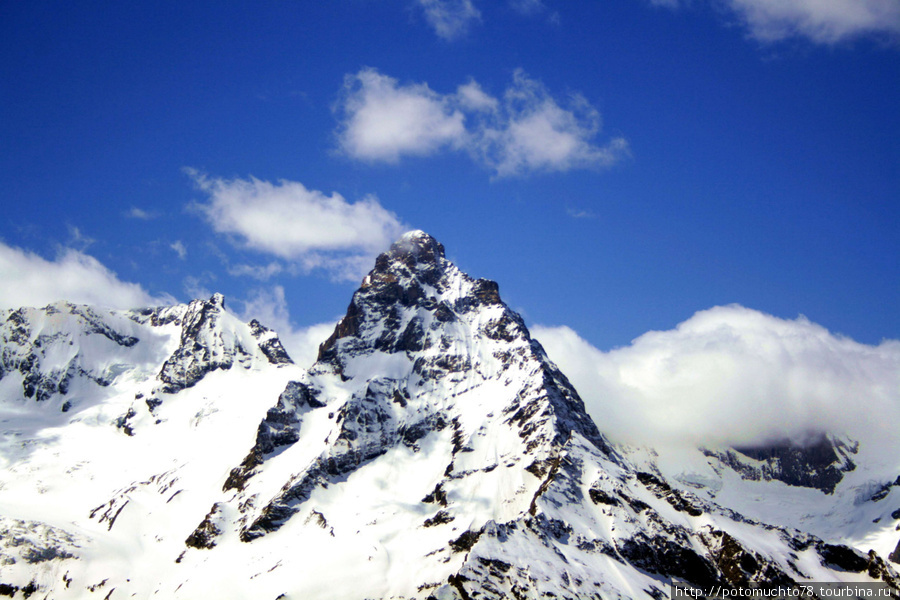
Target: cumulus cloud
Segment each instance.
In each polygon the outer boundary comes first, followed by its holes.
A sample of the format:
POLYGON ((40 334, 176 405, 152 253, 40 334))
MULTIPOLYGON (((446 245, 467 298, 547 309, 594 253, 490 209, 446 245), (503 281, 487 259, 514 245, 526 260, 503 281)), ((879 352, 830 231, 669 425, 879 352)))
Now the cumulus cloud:
POLYGON ((155 298, 137 284, 120 281, 117 275, 94 258, 77 250, 69 249, 61 251, 55 260, 47 260, 36 254, 0 243, 0 280, 3 284, 0 288, 0 307, 11 308, 26 306, 41 307, 60 300, 123 309, 173 303, 172 297, 155 298))
POLYGON ((480 21, 481 17, 480 11, 475 7, 471 0, 416 0, 416 4, 422 9, 426 20, 438 36, 449 41, 462 37, 467 33, 471 26, 480 21))
POLYGON ((330 336, 336 325, 337 321, 316 324, 306 327, 295 328, 291 320, 283 286, 273 286, 271 289, 257 289, 245 303, 240 317, 248 321, 254 318, 264 325, 276 331, 283 345, 296 364, 306 367, 314 363, 318 354, 318 346, 330 336))
MULTIPOLYGON (((900 0, 715 0, 736 16, 747 29, 751 37, 763 42, 773 42, 796 37, 803 37, 817 43, 832 44, 866 35, 885 35, 896 40, 900 34, 900 0)), ((651 4, 675 8, 686 3, 685 0, 650 0, 651 4)))
POLYGON ((291 261, 305 272, 320 268, 340 280, 357 280, 368 270, 375 255, 389 246, 406 229, 395 214, 383 208, 374 196, 367 196, 353 204, 335 192, 328 196, 319 191, 307 189, 302 183, 282 180, 275 184, 254 178, 229 180, 209 177, 193 170, 188 170, 200 190, 208 195, 207 201, 196 205, 216 232, 232 235, 246 247, 291 261))
POLYGON ((627 346, 603 353, 566 327, 533 327, 533 333, 577 388, 598 426, 616 439, 640 443, 684 440, 707 446, 751 446, 789 439, 801 444, 824 432, 883 442, 895 438, 894 428, 900 417, 900 341, 886 341, 875 347, 833 334, 806 319, 786 320, 735 305, 701 311, 672 330, 648 332, 627 346))
POLYGON ((529 78, 520 70, 515 73, 513 85, 504 94, 505 116, 496 123, 485 125, 479 137, 478 148, 485 162, 494 169, 499 176, 520 174, 529 171, 565 171, 575 168, 610 166, 629 152, 627 142, 622 138, 616 138, 600 148, 589 141, 598 134, 601 125, 600 114, 580 95, 570 96, 566 109, 559 105, 540 82, 529 78))
POLYGON ((401 85, 397 80, 368 68, 346 77, 342 98, 337 107, 340 119, 337 136, 341 150, 350 157, 362 160, 395 163, 403 156, 423 156, 446 150, 464 150, 478 162, 494 171, 500 177, 518 175, 536 171, 565 171, 577 168, 597 168, 611 165, 628 155, 628 143, 619 136, 600 146, 594 141, 601 129, 600 113, 582 96, 573 93, 562 102, 551 96, 543 84, 518 70, 501 99, 490 95, 474 80, 459 86, 455 93, 439 94, 424 84, 401 85))
POLYGON ((399 85, 397 80, 379 73, 373 69, 364 69, 354 75, 345 76, 343 100, 340 106, 344 119, 338 135, 342 149, 349 155, 362 160, 374 161, 397 162, 401 155, 428 155, 446 146, 460 147, 465 137, 464 115, 453 107, 449 99, 434 92, 425 84, 399 85))

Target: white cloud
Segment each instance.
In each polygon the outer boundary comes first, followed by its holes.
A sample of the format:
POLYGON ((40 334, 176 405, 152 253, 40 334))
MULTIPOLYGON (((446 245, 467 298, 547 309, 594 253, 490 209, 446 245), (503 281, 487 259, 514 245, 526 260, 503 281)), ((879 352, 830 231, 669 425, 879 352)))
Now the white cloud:
POLYGON ((446 40, 451 41, 464 36, 472 25, 480 21, 481 16, 480 12, 473 4, 471 0, 416 0, 416 4, 422 8, 426 19, 438 36, 446 40))
POLYGON ((244 304, 244 309, 241 314, 241 318, 248 321, 254 318, 267 327, 276 331, 283 345, 296 364, 305 367, 312 365, 317 358, 319 345, 327 339, 333 331, 337 321, 312 325, 307 327, 297 328, 292 324, 283 286, 275 286, 270 289, 258 289, 244 304))
POLYGON ((69 234, 69 240, 67 245, 70 247, 74 247, 83 252, 97 241, 96 240, 86 235, 77 226, 68 225, 67 227, 69 234))
POLYGON ((543 0, 509 0, 509 5, 516 11, 523 15, 533 15, 542 11, 546 8, 542 1, 543 0))
POLYGON ((173 303, 172 297, 157 298, 152 296, 139 285, 122 281, 111 271, 94 258, 74 249, 63 250, 55 260, 47 260, 33 253, 0 243, 0 280, 3 284, 0 288, 0 306, 8 308, 27 306, 41 307, 60 300, 116 308, 131 308, 173 303))
POLYGON ((568 108, 561 107, 540 82, 529 78, 520 70, 515 73, 513 84, 504 95, 505 117, 499 124, 485 126, 479 139, 479 149, 485 162, 493 168, 499 176, 522 174, 528 171, 565 171, 576 168, 609 166, 628 154, 628 143, 622 138, 615 138, 603 147, 596 146, 589 141, 599 133, 601 121, 599 113, 582 96, 574 95, 569 99, 568 108))
MULTIPOLYGON (((833 44, 865 35, 886 35, 895 39, 900 35, 900 0, 715 0, 713 4, 718 4, 731 11, 748 30, 751 37, 763 42, 773 42, 796 37, 804 37, 816 43, 833 44)), ((649 0, 651 4, 673 8, 688 4, 688 0, 649 0)))
POLYGON ((292 261, 305 271, 324 269, 334 277, 343 280, 359 279, 371 266, 371 262, 377 253, 386 249, 405 229, 395 214, 383 208, 374 196, 368 196, 354 203, 348 202, 337 192, 328 197, 320 191, 310 190, 298 182, 282 180, 275 184, 253 178, 247 180, 211 178, 192 170, 187 170, 199 188, 208 195, 208 201, 195 205, 217 232, 236 236, 246 247, 292 261))
POLYGON ((187 255, 187 250, 184 244, 179 240, 170 244, 170 249, 176 252, 181 260, 185 260, 187 255))
POLYGON ((896 0, 726 0, 727 4, 742 18, 753 37, 762 41, 775 41, 796 36, 804 36, 815 42, 829 44, 866 34, 888 34, 896 37, 900 32, 900 1, 896 0))
POLYGON ((575 209, 570 207, 566 209, 566 214, 571 217, 577 219, 595 219, 599 218, 599 215, 591 211, 586 210, 582 209, 575 209))
POLYGON ((185 277, 183 281, 183 289, 189 299, 204 299, 212 297, 213 293, 203 282, 205 280, 215 280, 214 276, 207 272, 200 277, 190 276, 185 277))
MULTIPOLYGON (((304 255, 297 266, 306 273, 315 270, 324 270, 329 273, 332 279, 336 281, 346 281, 357 282, 372 269, 376 253, 338 254, 314 252, 304 255)), ((386 250, 388 246, 386 245, 382 250, 386 250)))
POLYGON ((127 217, 142 220, 151 220, 157 217, 155 214, 144 210, 137 207, 132 207, 126 214, 127 217))
POLYGON ((338 135, 342 149, 349 155, 359 159, 373 161, 397 162, 401 155, 428 155, 446 146, 460 147, 465 137, 464 118, 461 112, 452 108, 448 99, 440 96, 423 84, 400 86, 397 80, 379 73, 373 69, 363 69, 355 75, 345 76, 344 99, 341 108, 344 114, 344 121, 338 135))
POLYGON ((280 263, 273 261, 265 265, 252 265, 242 264, 227 268, 230 275, 237 276, 248 276, 255 279, 262 280, 267 280, 276 275, 280 274, 284 269, 280 263))
POLYGON ((338 107, 341 117, 338 132, 339 145, 346 155, 360 160, 396 163, 402 156, 429 155, 445 149, 465 150, 479 163, 493 170, 499 176, 519 175, 534 171, 565 171, 577 168, 595 168, 608 166, 628 155, 628 143, 622 138, 614 138, 604 145, 598 145, 593 141, 600 132, 601 119, 597 110, 581 95, 572 95, 562 103, 553 98, 542 84, 518 70, 501 100, 488 94, 473 80, 458 87, 456 93, 440 95, 425 84, 399 85, 397 80, 369 68, 346 78, 343 97, 338 107))
POLYGON ((463 108, 472 111, 496 111, 499 106, 499 101, 495 98, 484 92, 479 84, 472 79, 466 84, 462 85, 457 88, 457 100, 463 108))
POLYGON ((802 440, 824 432, 883 442, 894 438, 900 411, 900 341, 886 341, 875 347, 833 334, 804 318, 786 320, 734 305, 701 311, 672 330, 646 333, 626 347, 602 353, 567 327, 534 327, 532 331, 575 385, 600 429, 621 440, 639 442, 687 441, 713 446, 761 444, 784 439, 802 440))

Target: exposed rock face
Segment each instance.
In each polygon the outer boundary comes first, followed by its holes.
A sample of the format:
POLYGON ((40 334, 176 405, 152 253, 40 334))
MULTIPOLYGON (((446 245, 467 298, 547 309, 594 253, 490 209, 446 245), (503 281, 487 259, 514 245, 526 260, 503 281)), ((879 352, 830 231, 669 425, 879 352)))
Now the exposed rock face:
POLYGON ((276 405, 267 411, 266 417, 258 426, 256 442, 239 467, 232 469, 223 487, 224 492, 231 489, 242 490, 247 481, 254 473, 254 469, 278 448, 291 445, 299 440, 298 427, 301 422, 303 411, 312 408, 320 408, 325 405, 314 398, 314 392, 306 383, 291 381, 279 397, 276 405))
POLYGON ((249 324, 252 336, 258 341, 258 346, 271 364, 279 365, 282 364, 292 364, 293 362, 274 331, 264 326, 254 319, 249 324))
POLYGON ((210 549, 214 547, 216 538, 221 532, 217 523, 220 519, 221 504, 216 503, 198 527, 185 541, 186 546, 199 549, 210 549))
POLYGON ((138 343, 138 338, 128 332, 129 326, 122 317, 112 319, 91 307, 59 302, 40 309, 28 308, 0 311, 0 379, 9 376, 21 377, 22 397, 42 402, 58 395, 65 397, 75 379, 85 379, 99 386, 108 386, 115 376, 115 369, 99 367, 78 352, 81 340, 103 337, 110 348, 130 348, 138 343))
POLYGON ((276 336, 269 330, 254 320, 249 324, 252 341, 240 334, 245 333, 225 319, 224 296, 215 293, 209 300, 194 300, 189 304, 181 317, 181 334, 180 345, 163 365, 158 376, 163 384, 159 391, 163 393, 174 393, 194 385, 210 372, 220 369, 229 369, 236 363, 247 367, 251 365, 255 354, 260 352, 272 364, 286 364, 292 362, 276 336))
POLYGON ((85 539, 44 523, 0 517, 0 566, 15 564, 20 561, 31 564, 35 564, 55 560, 75 559, 85 539))
MULTIPOLYGON (((0 311, 0 378, 21 377, 22 398, 43 402, 57 397, 64 413, 73 405, 60 397, 69 395, 74 382, 82 381, 106 388, 121 374, 139 366, 128 360, 129 356, 140 351, 141 338, 162 335, 152 330, 169 326, 180 326, 180 344, 158 371, 159 393, 173 393, 194 385, 210 372, 230 368, 236 364, 248 367, 261 359, 275 365, 292 363, 275 333, 254 320, 247 326, 225 312, 223 296, 216 294, 209 300, 196 300, 187 305, 122 311, 58 302, 39 309, 27 308, 0 311)), ((159 399, 147 399, 151 413, 159 399)))
POLYGON ((708 452, 708 455, 715 457, 747 479, 756 480, 777 480, 793 486, 813 488, 831 494, 847 472, 853 471, 856 467, 851 456, 857 452, 857 446, 829 436, 821 436, 815 443, 801 446, 787 442, 760 448, 740 448, 718 453, 708 452))
MULTIPOLYGON (((327 487, 330 481, 341 478, 400 443, 416 450, 419 439, 450 426, 453 430, 453 455, 472 451, 470 440, 477 431, 467 431, 460 421, 463 413, 452 398, 492 379, 505 379, 504 401, 494 405, 495 412, 489 417, 515 432, 525 454, 542 455, 577 432, 605 451, 610 451, 571 385, 547 358, 539 344, 530 338, 522 319, 501 302, 496 283, 485 280, 472 280, 445 259, 443 246, 422 232, 406 236, 378 258, 332 335, 321 345, 318 362, 312 367, 309 383, 294 382, 261 424, 256 445, 226 483, 226 488, 243 486, 265 455, 282 445, 297 441, 305 411, 326 406, 336 414, 326 447, 305 471, 286 483, 282 492, 265 506, 242 532, 241 539, 249 541, 281 527, 317 487, 327 487), (397 376, 385 377, 373 373, 370 379, 358 381, 357 391, 339 404, 319 391, 330 387, 328 379, 347 380, 355 367, 372 360, 390 360, 398 365, 397 376), (525 369, 532 376, 526 381, 512 375, 525 369)), ((461 470, 453 459, 443 467, 449 480, 461 470)))

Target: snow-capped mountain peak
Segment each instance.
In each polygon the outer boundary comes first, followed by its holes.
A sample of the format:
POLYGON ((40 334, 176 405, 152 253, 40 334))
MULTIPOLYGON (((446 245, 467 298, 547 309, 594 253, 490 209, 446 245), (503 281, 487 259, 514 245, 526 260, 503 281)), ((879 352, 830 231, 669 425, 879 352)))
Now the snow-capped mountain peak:
MULTIPOLYGON (((106 393, 49 429, 5 431, 7 468, 0 484, 0 525, 28 542, 1 546, 0 582, 15 594, 43 590, 57 597, 224 597, 451 600, 552 597, 560 599, 662 597, 668 582, 731 586, 809 581, 884 581, 897 588, 897 574, 876 552, 864 552, 792 528, 746 517, 679 479, 650 448, 636 452, 610 444, 587 414, 578 393, 532 337, 522 319, 502 301, 496 282, 469 277, 446 259, 443 246, 425 232, 409 232, 378 257, 309 371, 292 365, 275 334, 255 321, 245 325, 226 310, 221 295, 183 305, 103 316, 122 358, 134 348, 151 348, 138 368, 123 371, 106 393)), ((5 346, 34 351, 27 319, 11 318, 5 346)), ((8 428, 17 422, 11 412, 3 422, 8 428)))
MULTIPOLYGON (((241 538, 248 542, 280 528, 316 490, 365 466, 365 462, 393 451, 419 453, 423 444, 438 445, 431 453, 437 462, 427 487, 414 493, 421 499, 438 490, 443 498, 452 497, 454 488, 467 488, 477 472, 491 473, 502 462, 541 471, 575 430, 601 448, 608 448, 573 389, 529 334, 521 318, 501 302, 495 282, 471 279, 444 258, 443 246, 427 234, 412 231, 379 256, 331 337, 322 344, 318 362, 310 369, 309 377, 285 391, 259 428, 257 444, 224 485, 247 494, 258 486, 250 478, 273 469, 266 456, 277 451, 271 462, 299 462, 310 467, 277 485, 278 493, 257 512, 251 512, 241 530, 241 538), (316 444, 303 451, 302 437, 326 437, 326 448, 316 444), (311 427, 321 427, 319 435, 304 432, 311 427)), ((524 498, 517 503, 502 502, 504 516, 516 506, 519 513, 526 512, 541 480, 524 469, 516 492, 524 498)), ((450 518, 451 508, 444 507, 441 518, 450 518)), ((459 513, 475 510, 460 506, 459 513)), ((495 516, 497 506, 486 513, 495 516)))

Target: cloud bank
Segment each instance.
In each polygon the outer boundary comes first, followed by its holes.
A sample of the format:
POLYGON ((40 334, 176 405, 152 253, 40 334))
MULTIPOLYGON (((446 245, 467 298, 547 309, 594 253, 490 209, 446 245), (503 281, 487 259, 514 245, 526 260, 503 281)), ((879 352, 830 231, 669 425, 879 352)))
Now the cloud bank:
MULTIPOLYGON (((232 235, 245 247, 289 261, 304 272, 320 269, 326 271, 336 280, 357 280, 367 272, 375 255, 389 246, 406 228, 395 214, 383 208, 374 196, 368 196, 354 203, 349 202, 336 192, 328 196, 319 191, 308 189, 299 182, 280 180, 277 184, 252 178, 246 180, 213 178, 188 169, 198 188, 208 196, 207 201, 195 205, 216 232, 232 235)), ((265 270, 273 271, 271 264, 265 270)))
POLYGON ((459 85, 455 93, 439 94, 424 83, 401 84, 395 79, 369 67, 347 77, 336 110, 339 118, 337 137, 340 150, 349 157, 368 162, 397 163, 403 156, 426 156, 449 150, 464 150, 478 163, 492 170, 500 177, 536 172, 566 171, 577 168, 596 168, 610 166, 628 155, 628 143, 618 136, 601 146, 594 141, 601 129, 601 115, 583 96, 572 94, 562 102, 554 98, 540 82, 529 77, 521 69, 515 72, 512 83, 500 98, 487 94, 475 80, 459 85))
POLYGON ((174 301, 171 297, 154 297, 137 284, 121 281, 115 274, 93 257, 73 249, 64 249, 55 260, 47 260, 36 254, 0 243, 0 281, 4 282, 0 288, 0 308, 16 308, 25 306, 40 307, 62 300, 121 309, 168 304, 174 301))
POLYGON ((733 304, 699 312, 672 330, 645 333, 628 346, 607 352, 599 351, 567 327, 533 327, 533 332, 580 393, 599 428, 616 439, 637 443, 687 442, 710 446, 750 446, 788 439, 801 443, 826 432, 879 442, 893 439, 900 412, 900 341, 887 341, 873 347, 834 334, 802 317, 788 321, 733 304))

